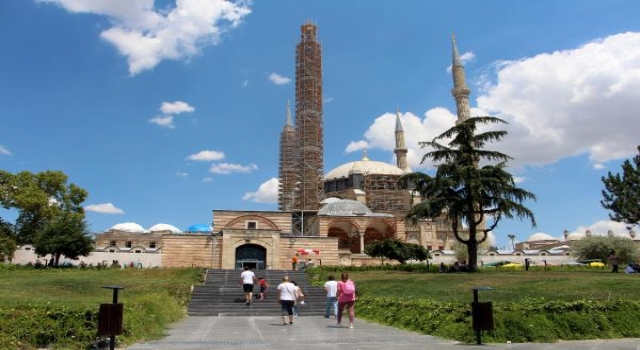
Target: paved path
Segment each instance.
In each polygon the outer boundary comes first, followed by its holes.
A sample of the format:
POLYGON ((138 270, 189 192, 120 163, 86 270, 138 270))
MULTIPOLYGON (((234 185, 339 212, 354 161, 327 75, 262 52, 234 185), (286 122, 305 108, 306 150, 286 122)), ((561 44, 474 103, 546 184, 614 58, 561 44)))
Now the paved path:
MULTIPOLYGON (((407 350, 411 349, 454 350, 479 349, 477 345, 462 344, 453 341, 415 333, 356 319, 355 329, 336 327, 334 319, 328 320, 322 317, 303 317, 295 319, 293 325, 282 325, 282 317, 260 316, 238 317, 227 316, 223 317, 189 317, 185 320, 172 326, 164 339, 130 346, 126 350, 193 350, 216 349, 247 350, 265 349, 272 350, 296 349, 303 350, 329 350, 333 349, 348 350, 407 350)), ((616 340, 597 340, 561 342, 550 344, 529 343, 513 344, 489 344, 480 348, 503 349, 559 350, 640 350, 640 339, 620 339, 616 340)))

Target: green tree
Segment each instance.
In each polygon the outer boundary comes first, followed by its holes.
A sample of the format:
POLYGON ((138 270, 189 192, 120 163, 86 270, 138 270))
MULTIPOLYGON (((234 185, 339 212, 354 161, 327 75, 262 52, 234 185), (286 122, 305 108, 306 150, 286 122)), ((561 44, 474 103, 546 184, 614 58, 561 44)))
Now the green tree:
POLYGON ((80 256, 87 256, 93 251, 94 245, 87 225, 82 215, 78 213, 62 212, 50 219, 36 235, 34 239, 35 252, 39 255, 44 255, 51 254, 54 260, 54 265, 58 266, 62 255, 70 259, 76 259, 80 256))
POLYGON ((365 247, 365 252, 368 256, 385 258, 398 261, 402 264, 406 263, 406 261, 411 260, 424 261, 430 257, 428 252, 424 246, 416 244, 407 243, 395 238, 386 239, 372 242, 365 247))
POLYGON ((579 260, 586 259, 599 259, 603 262, 608 264, 608 255, 614 249, 621 265, 627 263, 637 261, 640 257, 640 252, 633 240, 625 237, 591 235, 572 243, 571 250, 572 254, 579 260))
POLYGON ((638 154, 633 159, 633 163, 628 160, 624 161, 622 165, 622 174, 613 174, 609 171, 607 176, 602 177, 602 181, 606 188, 602 191, 603 199, 601 203, 603 207, 613 212, 608 215, 612 220, 626 223, 630 225, 636 225, 640 224, 640 146, 638 146, 638 154))
POLYGON ((11 261, 17 248, 15 233, 11 224, 7 222, 0 218, 0 263, 6 260, 11 261))
POLYGON ((500 141, 508 133, 504 131, 494 131, 478 132, 478 125, 507 123, 498 118, 485 116, 466 119, 428 142, 421 142, 420 146, 434 149, 423 156, 422 163, 431 158, 438 165, 435 177, 419 172, 404 175, 400 181, 403 186, 414 187, 421 194, 423 201, 411 208, 406 217, 416 222, 423 218, 435 218, 443 215, 451 226, 455 237, 459 242, 467 246, 469 260, 468 265, 471 272, 477 271, 478 245, 487 240, 487 233, 493 230, 503 218, 529 219, 534 228, 536 224, 533 212, 522 203, 526 200, 531 199, 535 200, 535 195, 523 189, 517 187, 511 174, 506 171, 506 162, 512 158, 505 154, 483 148, 487 143, 500 141), (479 167, 480 161, 497 163, 479 167), (486 226, 485 217, 492 218, 492 223, 486 226), (448 139, 448 145, 440 143, 448 139), (468 234, 462 234, 465 230, 468 234))
POLYGON ((29 244, 33 243, 35 235, 46 225, 48 220, 58 215, 60 211, 84 215, 82 204, 88 196, 88 192, 72 183, 67 185, 68 177, 61 171, 47 171, 36 173, 25 171, 15 174, 0 170, 0 203, 3 207, 16 209, 19 213, 15 223, 15 228, 17 235, 17 243, 22 244, 29 244))

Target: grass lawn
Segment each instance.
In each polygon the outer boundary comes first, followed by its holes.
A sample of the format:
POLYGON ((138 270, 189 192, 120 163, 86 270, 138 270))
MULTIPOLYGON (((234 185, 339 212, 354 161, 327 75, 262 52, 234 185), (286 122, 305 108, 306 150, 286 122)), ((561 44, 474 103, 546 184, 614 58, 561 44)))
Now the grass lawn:
POLYGON ((356 283, 362 296, 395 296, 414 299, 432 299, 442 301, 472 301, 472 288, 480 286, 494 287, 494 291, 479 291, 480 300, 487 299, 496 303, 517 301, 524 298, 544 298, 550 300, 565 300, 588 299, 602 300, 617 299, 637 299, 640 282, 640 275, 620 273, 614 274, 601 270, 567 271, 558 270, 542 271, 505 271, 485 270, 476 274, 458 273, 412 273, 397 271, 350 271, 350 276, 356 283))

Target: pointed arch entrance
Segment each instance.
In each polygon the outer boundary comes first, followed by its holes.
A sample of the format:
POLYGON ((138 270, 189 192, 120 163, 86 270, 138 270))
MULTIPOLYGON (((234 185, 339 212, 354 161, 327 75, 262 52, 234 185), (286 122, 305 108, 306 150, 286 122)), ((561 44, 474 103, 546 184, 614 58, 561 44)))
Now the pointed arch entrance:
POLYGON ((266 248, 256 244, 245 244, 236 248, 235 255, 236 269, 242 269, 246 266, 252 269, 265 269, 265 264, 267 256, 266 252, 266 248))

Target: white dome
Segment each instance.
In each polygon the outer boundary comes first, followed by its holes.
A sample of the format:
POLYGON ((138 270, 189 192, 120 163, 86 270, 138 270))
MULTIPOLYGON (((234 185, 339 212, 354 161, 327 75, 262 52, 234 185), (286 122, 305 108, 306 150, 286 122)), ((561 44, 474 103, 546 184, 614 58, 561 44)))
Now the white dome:
POLYGON ((548 234, 540 232, 536 233, 535 233, 528 238, 527 241, 528 242, 543 241, 557 241, 557 239, 548 234))
POLYGON ((586 238, 586 234, 582 232, 575 232, 568 234, 566 238, 567 241, 579 240, 584 238, 585 236, 586 238))
POLYGON ((120 223, 113 226, 110 230, 122 231, 126 232, 137 233, 146 233, 147 231, 140 225, 136 223, 130 222, 126 222, 128 223, 120 223))
POLYGON ((357 201, 344 199, 342 200, 336 201, 329 203, 324 206, 318 211, 318 215, 335 216, 360 216, 371 215, 372 211, 365 205, 357 201))
POLYGON ((160 223, 153 226, 148 229, 150 232, 165 231, 169 231, 172 233, 182 233, 182 231, 174 226, 167 224, 160 223))
POLYGON ((342 199, 335 197, 330 197, 321 201, 320 203, 324 205, 327 204, 339 201, 342 199))
POLYGON ((365 175, 371 174, 392 175, 402 175, 404 174, 403 170, 393 165, 386 163, 377 161, 373 161, 366 159, 363 160, 352 162, 341 165, 327 173, 324 178, 325 180, 330 180, 347 177, 352 173, 361 173, 365 175))

